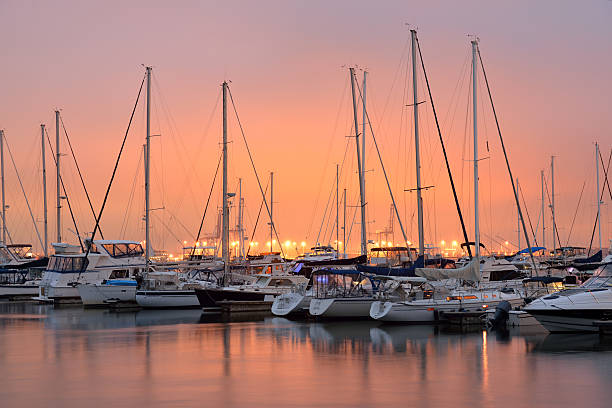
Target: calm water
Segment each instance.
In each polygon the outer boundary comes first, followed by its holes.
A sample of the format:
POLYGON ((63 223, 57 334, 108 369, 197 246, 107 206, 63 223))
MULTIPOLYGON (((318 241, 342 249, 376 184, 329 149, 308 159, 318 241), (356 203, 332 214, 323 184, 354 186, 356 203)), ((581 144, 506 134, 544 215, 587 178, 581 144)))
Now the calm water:
POLYGON ((309 323, 273 318, 252 322, 215 323, 198 311, 145 311, 119 314, 101 310, 61 309, 23 303, 0 303, 0 407, 82 406, 99 407, 209 406, 214 407, 385 407, 389 406, 442 407, 612 407, 612 339, 591 335, 512 334, 505 338, 481 331, 473 333, 453 333, 431 326, 388 326, 365 322, 341 323, 309 323))

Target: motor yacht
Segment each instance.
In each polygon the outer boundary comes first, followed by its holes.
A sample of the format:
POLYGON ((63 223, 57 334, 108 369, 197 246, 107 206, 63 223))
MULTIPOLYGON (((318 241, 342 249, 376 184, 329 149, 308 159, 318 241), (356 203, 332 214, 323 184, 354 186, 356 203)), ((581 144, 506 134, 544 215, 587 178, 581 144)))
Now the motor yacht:
POLYGON ((577 288, 565 290, 538 298, 525 307, 524 310, 532 315, 550 332, 596 332, 600 329, 595 325, 599 321, 612 320, 612 264, 608 263, 599 267, 594 273, 592 277, 577 288))

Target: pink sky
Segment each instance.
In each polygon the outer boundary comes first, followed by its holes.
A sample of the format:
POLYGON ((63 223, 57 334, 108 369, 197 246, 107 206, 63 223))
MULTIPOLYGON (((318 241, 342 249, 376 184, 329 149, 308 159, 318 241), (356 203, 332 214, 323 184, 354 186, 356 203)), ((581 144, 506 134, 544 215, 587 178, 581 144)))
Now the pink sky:
MULTIPOLYGON (((405 77, 408 32, 405 22, 416 26, 456 180, 473 239, 471 201, 471 130, 466 133, 467 83, 457 89, 470 48, 468 34, 478 35, 515 177, 519 177, 533 224, 537 222, 540 205, 539 169, 548 169, 551 154, 557 156, 556 193, 559 232, 565 245, 583 183, 587 182, 569 244, 588 245, 595 213, 594 142, 599 141, 606 160, 611 147, 609 103, 612 66, 612 2, 603 0, 585 3, 572 1, 458 2, 354 1, 166 2, 45 2, 5 1, 0 4, 0 40, 2 44, 0 123, 13 151, 39 225, 42 219, 39 124, 45 123, 53 135, 53 109, 60 108, 94 201, 99 208, 146 64, 154 66, 153 133, 163 135, 153 140, 153 208, 164 207, 153 219, 153 246, 175 251, 181 240, 193 240, 210 186, 220 147, 220 108, 214 109, 222 80, 229 80, 261 178, 275 171, 275 219, 281 240, 314 243, 335 175, 335 164, 341 162, 352 121, 346 65, 368 67, 368 103, 373 125, 410 240, 417 241, 414 198, 401 190, 414 187, 412 118, 401 92, 410 93, 410 76, 405 77)), ((481 225, 484 243, 498 250, 500 239, 516 243, 516 212, 489 106, 481 105, 480 151, 491 159, 481 162, 481 225)), ((144 138, 144 113, 140 105, 102 224, 106 238, 144 239, 142 174, 135 174, 144 138), (126 229, 122 226, 133 181, 136 187, 126 229)), ((424 185, 436 185, 435 192, 424 193, 426 241, 432 244, 461 238, 430 109, 420 105, 424 185)), ((230 190, 234 191, 238 177, 243 177, 249 237, 261 200, 234 117, 230 115, 230 190)), ((368 225, 371 232, 386 227, 390 203, 378 161, 370 141, 367 154, 368 225)), ((7 158, 8 226, 15 241, 37 241, 17 182, 7 158)), ((91 218, 69 156, 64 157, 65 178, 82 231, 92 231, 91 218)), ((340 187, 349 189, 349 205, 354 205, 357 188, 353 147, 351 143, 340 187)), ((48 155, 49 237, 55 237, 54 204, 55 180, 48 155)), ((612 230, 608 196, 601 215, 605 247, 612 230)), ((64 212, 64 236, 73 239, 68 211, 64 212)), ((350 249, 357 249, 358 225, 353 226, 350 249)), ((254 237, 263 243, 267 238, 265 224, 254 237)), ((215 217, 207 217, 206 230, 211 231, 215 217)), ((218 206, 220 194, 216 192, 211 203, 218 206)), ((402 239, 396 224, 395 242, 402 239)))

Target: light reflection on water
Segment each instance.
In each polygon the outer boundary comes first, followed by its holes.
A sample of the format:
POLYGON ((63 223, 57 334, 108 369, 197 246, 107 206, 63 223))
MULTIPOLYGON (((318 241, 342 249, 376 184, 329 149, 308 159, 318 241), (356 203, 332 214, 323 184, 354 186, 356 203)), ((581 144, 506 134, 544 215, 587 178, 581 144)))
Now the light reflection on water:
POLYGON ((459 333, 432 326, 381 325, 374 322, 296 322, 281 318, 268 318, 258 321, 223 323, 201 314, 200 310, 114 313, 105 310, 59 309, 24 303, 0 303, 0 401, 2 406, 131 406, 298 407, 322 406, 363 407, 403 406, 440 407, 450 406, 517 407, 544 406, 609 407, 612 399, 612 339, 595 335, 547 335, 539 332, 508 336, 485 332, 459 333))

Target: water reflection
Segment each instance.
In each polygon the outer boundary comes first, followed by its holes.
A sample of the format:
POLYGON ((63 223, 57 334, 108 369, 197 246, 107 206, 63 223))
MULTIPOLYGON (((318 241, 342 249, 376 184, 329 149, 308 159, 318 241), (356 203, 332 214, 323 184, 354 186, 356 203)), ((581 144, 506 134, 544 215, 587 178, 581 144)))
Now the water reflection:
POLYGON ((2 406, 187 406, 202 405, 223 407, 328 406, 396 406, 400 405, 517 407, 539 405, 606 407, 612 395, 608 382, 612 375, 612 339, 595 335, 564 336, 529 333, 499 335, 480 330, 469 333, 453 332, 437 326, 382 325, 375 322, 307 322, 268 317, 258 321, 226 322, 219 318, 203 316, 199 310, 144 311, 124 313, 76 308, 56 309, 34 304, 0 303, 0 374, 4 380, 0 388, 2 406))

